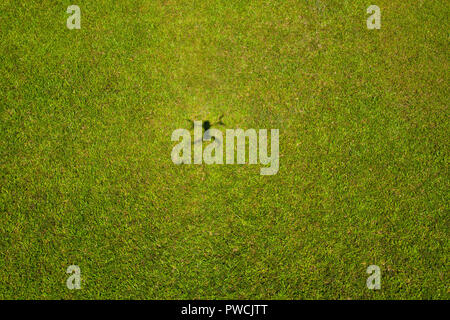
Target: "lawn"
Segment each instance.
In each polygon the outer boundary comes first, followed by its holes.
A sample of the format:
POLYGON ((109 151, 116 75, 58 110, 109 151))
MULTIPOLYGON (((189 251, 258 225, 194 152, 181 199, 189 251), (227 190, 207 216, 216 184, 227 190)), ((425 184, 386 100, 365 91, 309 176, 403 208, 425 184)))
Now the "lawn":
POLYGON ((337 0, 323 1, 263 0, 159 0, 36 1, 2 0, 0 10, 0 299, 449 299, 449 77, 449 23, 450 5, 449 1, 337 0), (173 130, 190 127, 186 119, 215 121, 222 113, 225 128, 280 129, 280 166, 277 175, 260 176, 260 165, 175 165, 171 159, 173 130), (366 9, 373 3, 381 7, 381 30, 368 30, 366 9), (81 29, 68 30, 66 8, 73 3, 81 7, 81 29), (378 265, 381 270, 381 290, 369 290, 366 285, 368 265, 378 265), (77 264, 81 270, 81 290, 68 290, 66 267, 77 264))

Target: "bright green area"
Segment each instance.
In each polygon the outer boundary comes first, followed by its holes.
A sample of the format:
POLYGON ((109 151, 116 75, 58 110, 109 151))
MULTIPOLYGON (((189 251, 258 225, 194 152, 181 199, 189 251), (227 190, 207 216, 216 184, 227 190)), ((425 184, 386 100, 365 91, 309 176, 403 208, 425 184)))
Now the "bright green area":
POLYGON ((0 299, 75 299, 109 298, 120 299, 238 299, 449 299, 449 260, 449 1, 336 0, 326 1, 211 1, 140 1, 36 1, 2 0, 0 10, 0 299), (280 128, 280 170, 276 176, 259 176, 260 165, 174 165, 171 160, 173 130, 190 126, 185 119, 216 120, 222 112, 227 128, 280 128), (81 266, 83 289, 71 291, 66 288, 66 268, 72 264, 81 266), (381 266, 382 288, 376 292, 366 289, 366 268, 372 264, 381 266), (381 30, 366 29, 366 8, 375 3, 383 10, 381 30), (81 6, 81 31, 66 28, 67 8, 71 3, 81 6))

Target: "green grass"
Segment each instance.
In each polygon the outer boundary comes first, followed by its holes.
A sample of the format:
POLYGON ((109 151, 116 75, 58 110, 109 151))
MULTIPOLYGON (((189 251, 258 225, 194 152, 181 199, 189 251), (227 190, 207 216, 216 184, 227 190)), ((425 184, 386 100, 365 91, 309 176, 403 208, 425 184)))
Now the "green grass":
POLYGON ((326 1, 276 1, 174 0, 34 1, 2 0, 0 10, 0 299, 222 299, 449 299, 449 291, 449 71, 449 3, 445 1, 334 0, 326 1), (184 119, 215 120, 222 112, 228 128, 280 128, 280 170, 276 176, 260 176, 260 165, 173 165, 170 154, 175 143, 169 140, 173 130, 189 126, 184 119), (82 290, 66 289, 66 268, 73 263, 81 267, 82 290), (381 30, 366 29, 366 7, 376 3, 382 10, 381 30), (381 290, 366 289, 366 267, 379 264, 382 274, 381 290), (66 29, 67 7, 73 3, 81 7, 81 30, 66 29))

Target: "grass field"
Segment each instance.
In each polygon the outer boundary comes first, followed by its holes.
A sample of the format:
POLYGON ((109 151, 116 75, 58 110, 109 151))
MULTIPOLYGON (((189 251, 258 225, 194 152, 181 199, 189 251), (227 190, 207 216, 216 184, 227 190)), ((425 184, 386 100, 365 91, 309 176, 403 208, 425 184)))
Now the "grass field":
POLYGON ((276 1, 174 0, 23 1, 2 0, 0 10, 0 299, 449 299, 449 260, 449 21, 450 5, 448 1, 353 0, 276 1), (190 124, 184 119, 215 120, 223 113, 226 128, 278 128, 280 132, 280 170, 275 176, 260 176, 258 165, 173 165, 171 133, 190 124), (68 30, 66 8, 73 3, 81 7, 81 30, 68 30), (381 30, 368 30, 366 8, 373 3, 381 7, 381 30), (366 289, 367 267, 373 264, 381 267, 381 290, 366 289), (68 265, 81 267, 81 291, 66 288, 68 265))

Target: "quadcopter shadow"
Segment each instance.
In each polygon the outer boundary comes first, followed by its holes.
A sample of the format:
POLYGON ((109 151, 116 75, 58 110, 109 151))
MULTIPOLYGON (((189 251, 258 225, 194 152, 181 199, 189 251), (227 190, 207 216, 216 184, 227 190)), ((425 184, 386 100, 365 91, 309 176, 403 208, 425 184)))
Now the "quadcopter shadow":
MULTIPOLYGON (((216 122, 212 123, 208 120, 202 122, 202 128, 205 133, 211 128, 215 125, 224 125, 226 124, 222 122, 222 118, 224 117, 223 113, 216 122)), ((195 144, 201 143, 204 141, 208 141, 212 138, 213 141, 220 144, 222 141, 219 140, 215 137, 211 137, 202 133, 202 138, 198 139, 193 142, 195 144)), ((193 120, 187 119, 185 119, 191 123, 191 128, 190 130, 194 129, 195 124, 193 120)))

